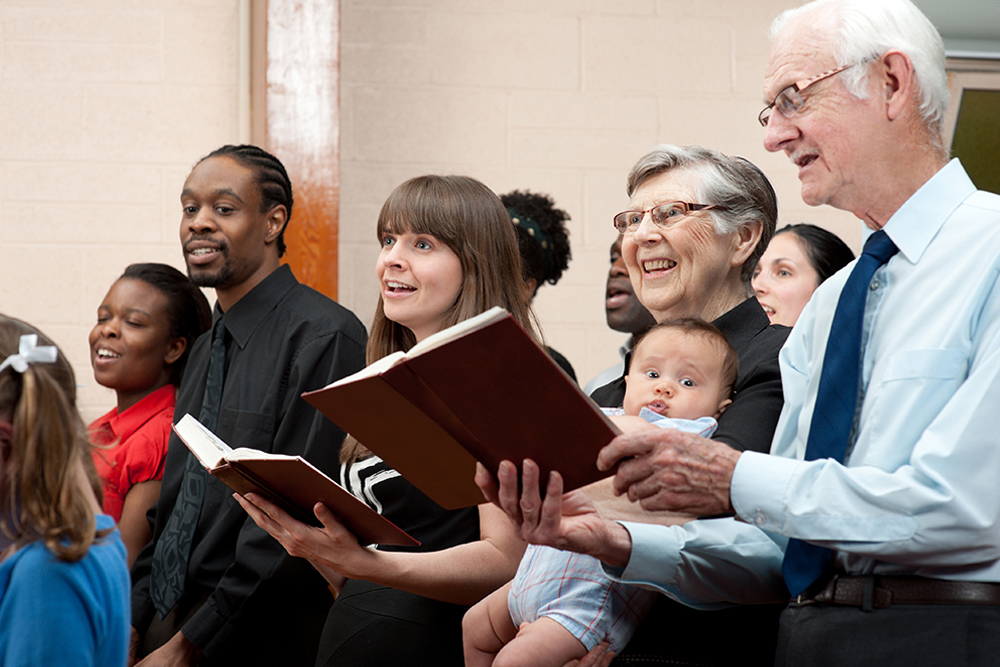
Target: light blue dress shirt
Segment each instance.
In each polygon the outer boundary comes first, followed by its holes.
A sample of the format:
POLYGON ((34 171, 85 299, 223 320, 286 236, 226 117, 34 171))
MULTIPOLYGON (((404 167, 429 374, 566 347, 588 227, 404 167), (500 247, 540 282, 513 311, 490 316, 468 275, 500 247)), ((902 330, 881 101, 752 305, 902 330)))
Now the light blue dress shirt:
POLYGON ((830 460, 803 461, 833 312, 849 271, 840 271, 815 293, 779 356, 785 402, 770 456, 748 453, 739 459, 730 491, 738 515, 762 528, 834 548, 837 568, 848 573, 901 573, 960 580, 1000 581, 1000 288, 1000 196, 977 191, 958 161, 954 159, 910 198, 883 227, 901 251, 873 277, 866 306, 863 331, 862 394, 852 442, 845 466, 830 460))
POLYGON ((698 520, 672 527, 625 523, 634 543, 627 568, 604 568, 611 578, 655 588, 688 605, 710 609, 728 602, 771 602, 786 595, 780 569, 787 537, 806 539, 836 550, 836 567, 850 573, 904 573, 952 579, 1000 582, 1000 285, 1000 196, 977 191, 958 161, 954 159, 914 194, 886 223, 885 231, 901 250, 873 278, 866 306, 863 335, 862 398, 846 466, 829 460, 803 461, 829 331, 836 304, 853 263, 827 281, 816 291, 789 337, 780 357, 785 402, 770 455, 743 452, 732 478, 731 498, 739 519, 698 520))

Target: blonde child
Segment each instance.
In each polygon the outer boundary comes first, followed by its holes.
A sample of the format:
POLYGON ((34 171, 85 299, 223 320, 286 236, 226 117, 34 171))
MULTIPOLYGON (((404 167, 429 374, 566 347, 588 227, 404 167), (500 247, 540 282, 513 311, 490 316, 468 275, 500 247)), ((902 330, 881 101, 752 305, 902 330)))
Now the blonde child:
POLYGON ((27 323, 0 315, 0 527, 5 544, 0 559, 0 665, 125 665, 129 631, 129 580, 125 547, 111 517, 100 513, 99 484, 90 457, 86 432, 75 405, 75 383, 72 368, 54 344, 27 323))

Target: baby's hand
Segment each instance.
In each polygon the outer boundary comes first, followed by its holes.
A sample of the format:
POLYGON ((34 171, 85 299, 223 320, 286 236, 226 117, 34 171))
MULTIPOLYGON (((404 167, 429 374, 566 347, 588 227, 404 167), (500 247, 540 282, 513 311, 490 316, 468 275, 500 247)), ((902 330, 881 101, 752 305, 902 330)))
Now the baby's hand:
POLYGON ((608 416, 622 432, 626 434, 649 430, 661 430, 647 421, 637 416, 620 415, 622 416, 608 416))

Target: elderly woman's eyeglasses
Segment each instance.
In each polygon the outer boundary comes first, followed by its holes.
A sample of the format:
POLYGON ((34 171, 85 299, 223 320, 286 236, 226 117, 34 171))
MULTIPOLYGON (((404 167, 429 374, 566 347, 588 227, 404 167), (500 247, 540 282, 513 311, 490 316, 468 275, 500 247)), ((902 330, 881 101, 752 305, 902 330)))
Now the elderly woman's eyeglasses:
POLYGON ((805 101, 801 95, 807 88, 825 79, 829 78, 846 70, 867 61, 867 59, 859 62, 832 69, 810 78, 796 82, 779 92, 772 103, 763 109, 758 116, 758 120, 763 127, 767 127, 772 112, 775 108, 786 118, 792 117, 800 111, 805 101))
POLYGON ((620 234, 631 233, 636 231, 642 222, 646 214, 650 212, 652 221, 659 227, 668 228, 684 217, 690 215, 692 211, 711 210, 729 210, 724 206, 705 204, 697 204, 678 201, 673 201, 660 204, 652 208, 641 211, 625 211, 618 214, 614 217, 614 226, 620 234))

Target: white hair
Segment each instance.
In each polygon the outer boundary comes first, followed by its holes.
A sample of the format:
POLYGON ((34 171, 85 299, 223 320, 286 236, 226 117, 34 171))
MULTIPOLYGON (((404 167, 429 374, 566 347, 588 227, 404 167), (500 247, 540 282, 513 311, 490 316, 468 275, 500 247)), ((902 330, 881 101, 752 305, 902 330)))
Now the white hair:
POLYGON ((778 208, 776 195, 768 179, 758 167, 745 158, 728 156, 713 150, 694 145, 682 146, 659 144, 637 161, 630 172, 627 181, 627 192, 630 197, 645 180, 660 173, 677 169, 697 176, 693 195, 699 199, 698 203, 714 204, 726 208, 707 211, 719 235, 735 233, 759 223, 762 228, 759 242, 741 268, 741 275, 749 297, 753 295, 752 284, 753 271, 775 232, 778 208))
MULTIPOLYGON (((794 19, 813 12, 824 14, 831 22, 835 31, 834 54, 839 67, 877 58, 887 50, 896 49, 906 54, 912 62, 919 104, 919 112, 926 128, 940 141, 945 113, 948 105, 948 83, 945 68, 944 44, 938 31, 922 12, 909 0, 816 0, 805 5, 785 11, 772 23, 770 34, 772 41, 794 19)), ((848 92, 858 99, 865 99, 867 95, 867 68, 855 67, 847 70, 841 74, 848 92)))

